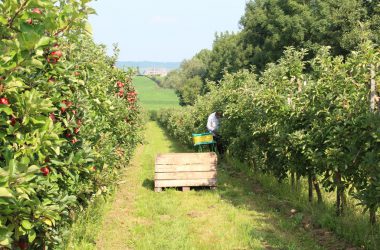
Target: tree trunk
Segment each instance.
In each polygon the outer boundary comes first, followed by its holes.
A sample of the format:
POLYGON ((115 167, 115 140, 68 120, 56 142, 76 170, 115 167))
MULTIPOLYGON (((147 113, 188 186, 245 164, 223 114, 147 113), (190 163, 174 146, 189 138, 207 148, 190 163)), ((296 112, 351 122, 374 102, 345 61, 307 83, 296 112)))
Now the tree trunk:
POLYGON ((340 198, 341 198, 340 195, 340 191, 338 186, 336 194, 336 215, 339 216, 341 215, 340 210, 341 201, 340 198))
POLYGON ((375 207, 371 207, 369 211, 370 215, 370 223, 371 225, 375 225, 376 223, 376 211, 375 207))
POLYGON ((302 84, 302 81, 301 80, 297 78, 298 92, 299 93, 303 92, 302 91, 302 86, 303 88, 302 84))
POLYGON ((376 112, 377 100, 378 99, 377 92, 377 88, 375 80, 375 66, 372 64, 371 63, 370 70, 371 77, 370 82, 370 108, 371 112, 376 112))
POLYGON ((341 208, 340 214, 343 215, 344 213, 344 209, 346 206, 347 202, 347 198, 345 192, 345 188, 343 185, 341 188, 341 206, 340 210, 341 208))
POLYGON ((301 175, 298 173, 296 173, 296 190, 299 191, 301 190, 301 181, 300 183, 301 175))
POLYGON ((294 192, 295 190, 295 174, 293 170, 291 170, 290 176, 291 174, 290 178, 291 176, 291 187, 294 192))
POLYGON ((318 202, 318 204, 324 203, 323 202, 322 196, 318 181, 315 175, 314 174, 312 179, 313 181, 314 187, 316 191, 318 202))
POLYGON ((308 198, 309 202, 312 202, 313 200, 313 188, 312 175, 310 174, 308 174, 308 198))
MULTIPOLYGON (((370 67, 370 76, 371 74, 370 83, 370 106, 371 112, 375 113, 376 112, 378 113, 380 110, 380 104, 379 97, 377 94, 377 88, 375 80, 376 74, 375 69, 375 65, 371 64, 370 67), (376 109, 377 106, 377 111, 376 109)), ((376 208, 372 206, 369 210, 370 216, 370 223, 371 225, 375 225, 376 223, 376 208)))
POLYGON ((334 177, 334 181, 337 188, 336 195, 336 214, 337 216, 341 216, 342 214, 342 199, 341 201, 342 195, 342 189, 341 178, 341 174, 339 172, 335 172, 334 177))

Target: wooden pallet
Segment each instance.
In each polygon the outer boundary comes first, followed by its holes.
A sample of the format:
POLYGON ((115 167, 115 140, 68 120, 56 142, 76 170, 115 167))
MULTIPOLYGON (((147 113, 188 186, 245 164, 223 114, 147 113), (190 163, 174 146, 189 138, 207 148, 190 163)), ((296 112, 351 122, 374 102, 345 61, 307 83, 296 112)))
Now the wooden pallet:
POLYGON ((158 192, 162 191, 162 188, 171 187, 182 187, 183 192, 184 191, 190 190, 190 187, 207 186, 215 188, 217 183, 217 155, 213 152, 209 152, 205 153, 175 153, 161 154, 156 157, 155 166, 155 191, 158 192))

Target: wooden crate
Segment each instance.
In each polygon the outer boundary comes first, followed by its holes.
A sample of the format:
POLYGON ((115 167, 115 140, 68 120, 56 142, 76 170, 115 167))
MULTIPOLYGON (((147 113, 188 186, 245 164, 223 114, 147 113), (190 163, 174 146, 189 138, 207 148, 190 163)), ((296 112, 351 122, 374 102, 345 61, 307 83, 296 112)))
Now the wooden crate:
POLYGON ((190 187, 205 186, 216 187, 217 181, 217 155, 213 152, 208 152, 206 153, 173 153, 161 154, 156 157, 155 166, 155 191, 160 192, 165 187, 182 187, 183 192, 190 189, 190 187))

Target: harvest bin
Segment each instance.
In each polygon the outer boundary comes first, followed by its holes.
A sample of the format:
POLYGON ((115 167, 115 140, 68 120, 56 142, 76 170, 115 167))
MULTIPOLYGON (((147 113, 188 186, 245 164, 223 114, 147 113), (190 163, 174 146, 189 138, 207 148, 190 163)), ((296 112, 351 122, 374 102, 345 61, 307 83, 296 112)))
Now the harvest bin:
POLYGON ((176 153, 160 154, 156 157, 155 166, 155 191, 160 192, 165 187, 182 187, 183 190, 187 190, 191 187, 203 186, 216 187, 217 183, 217 156, 215 152, 208 152, 206 153, 176 153))

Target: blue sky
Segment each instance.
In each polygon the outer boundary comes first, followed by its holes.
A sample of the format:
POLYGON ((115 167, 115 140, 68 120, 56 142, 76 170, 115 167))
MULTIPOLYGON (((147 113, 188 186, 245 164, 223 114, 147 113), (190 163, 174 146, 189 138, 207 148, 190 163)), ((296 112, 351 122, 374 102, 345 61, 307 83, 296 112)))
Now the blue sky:
POLYGON ((99 0, 89 4, 97 10, 98 15, 89 17, 93 30, 95 42, 106 44, 110 50, 113 43, 118 43, 121 50, 119 60, 124 61, 144 61, 142 60, 172 62, 190 58, 204 48, 211 48, 215 32, 234 31, 239 31, 239 20, 244 13, 246 0, 99 0))

